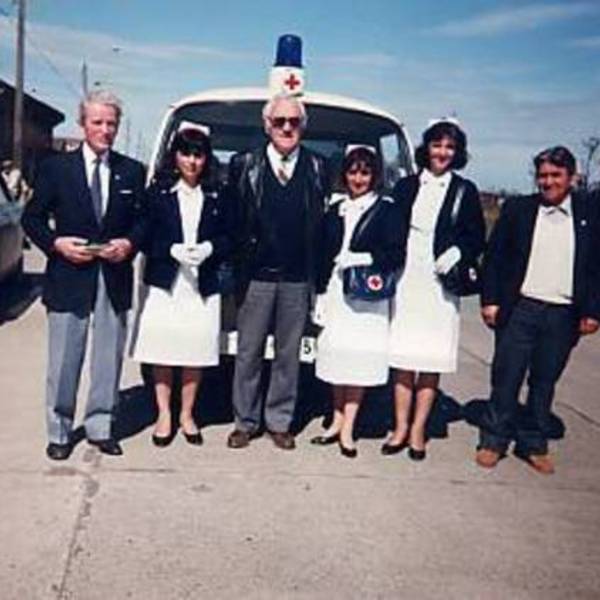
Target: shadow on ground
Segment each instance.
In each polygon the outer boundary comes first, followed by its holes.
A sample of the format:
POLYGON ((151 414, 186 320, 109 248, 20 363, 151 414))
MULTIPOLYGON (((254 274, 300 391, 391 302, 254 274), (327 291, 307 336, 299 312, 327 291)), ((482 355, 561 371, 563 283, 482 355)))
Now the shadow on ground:
MULTIPOLYGON (((484 415, 487 399, 473 399, 465 404, 462 408, 462 418, 469 424, 477 428, 484 422, 484 415)), ((563 439, 566 430, 566 427, 563 420, 553 413, 549 416, 548 427, 545 433, 548 439, 554 440, 563 439)), ((518 404, 516 420, 520 429, 524 431, 533 430, 537 429, 536 421, 526 405, 518 404)))
MULTIPOLYGON (((212 425, 233 423, 233 412, 231 400, 234 362, 232 357, 224 357, 219 367, 205 369, 198 399, 195 408, 195 420, 203 427, 212 425)), ((153 395, 151 369, 144 365, 142 372, 143 384, 120 391, 120 403, 115 422, 115 435, 119 440, 136 435, 151 425, 156 420, 157 414, 153 395)), ((303 364, 301 368, 298 400, 291 429, 296 434, 301 433, 312 420, 321 418, 326 425, 331 417, 331 398, 330 386, 315 378, 313 365, 303 364)), ((394 422, 391 384, 367 390, 356 424, 356 435, 361 438, 382 438, 393 428, 394 422)), ((449 424, 464 419, 463 408, 457 401, 440 390, 427 425, 428 438, 447 438, 449 424)), ((173 398, 173 422, 177 423, 180 404, 180 377, 176 370, 173 398)), ((269 370, 268 364, 263 374, 263 391, 268 381, 269 370)))

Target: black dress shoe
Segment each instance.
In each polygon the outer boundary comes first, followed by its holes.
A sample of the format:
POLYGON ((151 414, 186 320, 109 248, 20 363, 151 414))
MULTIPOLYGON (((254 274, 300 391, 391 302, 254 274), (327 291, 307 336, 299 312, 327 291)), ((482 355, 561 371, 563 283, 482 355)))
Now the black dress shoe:
POLYGON ((68 459, 72 451, 73 447, 70 443, 63 444, 53 443, 52 442, 47 445, 46 449, 46 453, 47 457, 53 460, 59 461, 68 459))
POLYGON ((152 438, 153 444, 158 447, 166 447, 170 445, 174 438, 173 434, 166 436, 159 436, 153 433, 152 438))
POLYGON ((311 444, 324 446, 333 444, 339 441, 339 434, 340 433, 328 436, 320 435, 314 437, 309 440, 311 444))
POLYGON ((426 457, 426 451, 425 449, 419 450, 409 447, 408 451, 408 455, 411 460, 416 461, 421 461, 425 459, 426 457))
POLYGON ((403 451, 407 447, 407 443, 404 441, 398 444, 393 444, 386 442, 382 445, 380 451, 382 455, 388 456, 397 454, 403 451))
POLYGON ((203 437, 200 431, 198 431, 195 433, 191 434, 187 433, 184 431, 182 431, 184 437, 188 443, 194 445, 198 445, 198 446, 203 444, 203 437))
POLYGON ((349 448, 345 446, 340 442, 339 444, 340 452, 344 457, 353 459, 357 457, 358 453, 357 449, 355 448, 349 448))
POLYGON ((88 440, 88 443, 92 445, 97 447, 101 453, 113 456, 118 456, 123 454, 123 451, 120 445, 116 440, 112 438, 101 440, 88 440))

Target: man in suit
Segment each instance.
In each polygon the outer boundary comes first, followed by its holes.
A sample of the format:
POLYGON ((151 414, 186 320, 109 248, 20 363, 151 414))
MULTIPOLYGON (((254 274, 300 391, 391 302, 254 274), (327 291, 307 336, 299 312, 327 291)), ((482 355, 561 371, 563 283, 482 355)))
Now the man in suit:
POLYGON ((491 396, 480 423, 480 443, 475 460, 481 467, 494 468, 505 453, 511 440, 516 440, 515 453, 539 472, 546 474, 554 473, 554 463, 548 452, 551 409, 555 385, 567 363, 571 351, 581 335, 597 332, 600 319, 600 234, 597 200, 572 190, 576 174, 576 161, 569 150, 559 146, 542 151, 534 159, 538 194, 507 200, 490 241, 484 266, 481 314, 486 324, 496 330, 496 340, 491 375, 491 396), (525 415, 517 418, 519 392, 527 370, 529 374, 525 415))
POLYGON ((132 300, 132 259, 144 236, 145 222, 143 203, 144 187, 144 169, 141 164, 112 150, 121 117, 121 103, 113 94, 103 91, 94 91, 81 102, 79 120, 85 140, 77 151, 53 156, 41 165, 34 189, 34 194, 24 213, 22 224, 31 239, 48 257, 42 302, 47 306, 49 346, 46 387, 46 410, 48 439, 47 456, 55 461, 69 458, 73 446, 72 431, 77 392, 90 327, 92 331, 90 388, 84 419, 87 440, 105 454, 118 455, 123 452, 112 432, 113 413, 116 405, 126 331, 126 316, 132 300))
POLYGON ((236 427, 227 439, 230 448, 245 448, 261 426, 262 403, 259 397, 259 389, 265 340, 274 323, 275 357, 272 364, 270 381, 264 404, 265 425, 277 447, 290 450, 295 447, 293 435, 289 431, 297 396, 300 342, 308 312, 309 298, 316 276, 320 229, 324 206, 325 171, 321 159, 299 144, 306 125, 306 111, 300 100, 291 96, 276 95, 263 108, 264 128, 270 142, 254 151, 234 156, 229 168, 229 187, 239 212, 238 239, 238 298, 240 302, 237 319, 238 341, 233 387, 233 403, 236 427))

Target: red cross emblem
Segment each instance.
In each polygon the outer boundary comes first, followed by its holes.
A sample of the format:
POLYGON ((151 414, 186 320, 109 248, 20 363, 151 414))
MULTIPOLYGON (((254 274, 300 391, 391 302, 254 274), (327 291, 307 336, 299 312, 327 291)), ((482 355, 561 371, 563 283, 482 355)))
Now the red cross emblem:
POLYGON ((295 77, 295 76, 292 72, 287 79, 282 82, 293 92, 295 88, 295 87, 301 85, 301 80, 295 77))
POLYGON ((375 291, 380 291, 383 287, 383 280, 381 276, 377 274, 372 274, 367 279, 367 286, 370 290, 375 291))

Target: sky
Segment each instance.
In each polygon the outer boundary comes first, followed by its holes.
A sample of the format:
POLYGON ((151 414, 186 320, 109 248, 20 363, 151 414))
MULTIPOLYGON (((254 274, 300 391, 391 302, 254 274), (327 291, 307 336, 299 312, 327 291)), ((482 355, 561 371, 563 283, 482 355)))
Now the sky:
MULTIPOLYGON (((454 0, 450 3, 430 0, 371 0, 367 2, 332 0, 273 1, 222 0, 207 2, 200 0, 27 0, 26 91, 66 113, 68 121, 55 130, 57 135, 77 134, 76 107, 80 95, 82 61, 87 63, 90 84, 110 88, 124 99, 129 134, 121 130, 120 149, 129 140, 128 152, 147 157, 168 103, 210 87, 265 86, 279 34, 294 33, 302 36, 308 89, 358 98, 387 110, 405 124, 415 145, 430 118, 456 115, 468 135, 471 160, 465 172, 485 190, 531 191, 531 158, 541 149, 558 144, 568 145, 579 158, 584 156, 582 139, 600 135, 600 0, 454 0)), ((0 78, 14 82, 15 8, 11 0, 0 0, 0 78)))

